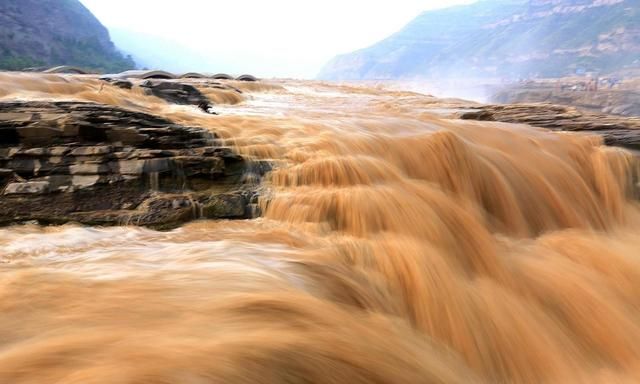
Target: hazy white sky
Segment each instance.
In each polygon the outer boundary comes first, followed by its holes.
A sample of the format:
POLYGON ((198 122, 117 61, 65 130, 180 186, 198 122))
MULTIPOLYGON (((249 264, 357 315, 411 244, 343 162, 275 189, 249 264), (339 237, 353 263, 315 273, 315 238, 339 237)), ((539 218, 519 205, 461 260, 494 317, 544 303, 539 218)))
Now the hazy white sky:
MULTIPOLYGON (((441 8, 457 4, 474 2, 470 0, 237 0, 182 0, 178 1, 158 0, 80 0, 109 28, 159 37, 168 42, 163 53, 170 57, 174 43, 187 50, 197 51, 200 56, 198 60, 185 59, 182 68, 213 72, 224 71, 236 73, 246 72, 265 77, 271 76, 313 78, 322 66, 336 54, 348 52, 371 45, 398 30, 424 10, 441 8)), ((122 46, 127 45, 127 41, 118 36, 116 43, 122 46)))

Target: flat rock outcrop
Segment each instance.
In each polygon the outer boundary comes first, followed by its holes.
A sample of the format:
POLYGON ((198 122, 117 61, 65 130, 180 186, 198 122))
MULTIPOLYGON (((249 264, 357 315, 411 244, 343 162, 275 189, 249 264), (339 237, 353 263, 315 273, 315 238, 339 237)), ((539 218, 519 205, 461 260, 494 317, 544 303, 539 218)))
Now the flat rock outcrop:
POLYGON ((113 225, 127 223, 158 228, 170 228, 195 218, 248 218, 257 214, 257 184, 246 184, 244 180, 257 180, 270 169, 267 163, 248 162, 229 148, 220 146, 215 134, 203 128, 181 126, 161 117, 110 106, 83 102, 0 102, 0 225, 34 220, 44 224, 72 222, 103 225, 113 225))
POLYGON ((460 119, 491 121, 525 124, 561 131, 583 131, 602 135, 606 145, 623 147, 635 150, 640 150, 640 118, 634 118, 595 113, 584 112, 572 107, 568 107, 548 104, 514 104, 510 105, 489 105, 477 107, 470 107, 474 110, 460 114, 460 119))
POLYGON ((195 105, 206 111, 211 107, 209 100, 196 88, 189 84, 175 82, 152 80, 145 80, 140 86, 149 94, 163 99, 173 104, 190 105, 195 105))
POLYGON ((542 103, 571 106, 590 112, 627 116, 640 116, 640 93, 631 84, 608 89, 606 83, 600 84, 598 91, 589 90, 588 87, 591 83, 585 79, 581 81, 564 81, 560 79, 554 82, 549 81, 529 84, 517 84, 489 88, 492 93, 491 102, 501 104, 525 103, 529 104, 542 103))

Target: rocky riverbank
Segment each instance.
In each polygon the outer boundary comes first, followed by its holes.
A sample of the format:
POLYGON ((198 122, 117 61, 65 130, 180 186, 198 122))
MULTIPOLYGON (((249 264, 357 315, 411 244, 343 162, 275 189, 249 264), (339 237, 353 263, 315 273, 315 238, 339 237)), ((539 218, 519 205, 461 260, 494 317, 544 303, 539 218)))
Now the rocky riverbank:
POLYGON ((544 103, 576 107, 589 112, 609 114, 623 116, 640 116, 640 93, 631 83, 609 90, 604 84, 596 91, 587 89, 588 81, 564 83, 559 79, 557 83, 539 83, 502 86, 492 90, 491 102, 504 104, 523 103, 544 103))
POLYGON ((607 145, 623 147, 634 150, 640 150, 640 118, 634 118, 587 112, 582 111, 576 108, 549 104, 510 104, 508 105, 496 105, 474 106, 470 107, 471 111, 460 114, 460 119, 505 122, 510 123, 527 124, 559 131, 583 131, 601 135, 607 145))
POLYGON ((226 219, 248 218, 257 215, 258 180, 269 170, 269 164, 249 162, 229 148, 222 146, 214 133, 201 128, 181 126, 161 117, 116 107, 86 102, 16 102, 0 102, 0 224, 34 221, 44 224, 57 224, 72 222, 95 225, 114 225, 126 223, 166 229, 197 218, 226 219))

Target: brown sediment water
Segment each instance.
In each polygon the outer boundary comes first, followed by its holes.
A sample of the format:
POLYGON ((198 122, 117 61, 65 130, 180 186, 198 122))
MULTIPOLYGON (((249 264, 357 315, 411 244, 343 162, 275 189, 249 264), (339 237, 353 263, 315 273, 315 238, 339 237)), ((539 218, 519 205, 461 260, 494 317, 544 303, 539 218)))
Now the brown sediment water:
POLYGON ((185 124, 210 128, 245 156, 271 161, 277 166, 267 180, 261 219, 231 222, 198 221, 168 233, 133 227, 102 228, 17 226, 0 229, 0 383, 466 383, 635 383, 640 381, 640 208, 635 198, 640 167, 630 152, 603 146, 600 137, 559 133, 518 125, 454 120, 434 111, 453 107, 431 97, 384 88, 287 81, 247 85, 241 97, 216 106, 220 116, 207 115, 194 107, 170 105, 140 92, 117 89, 89 77, 0 74, 0 99, 55 99, 96 101, 156 113, 185 124))

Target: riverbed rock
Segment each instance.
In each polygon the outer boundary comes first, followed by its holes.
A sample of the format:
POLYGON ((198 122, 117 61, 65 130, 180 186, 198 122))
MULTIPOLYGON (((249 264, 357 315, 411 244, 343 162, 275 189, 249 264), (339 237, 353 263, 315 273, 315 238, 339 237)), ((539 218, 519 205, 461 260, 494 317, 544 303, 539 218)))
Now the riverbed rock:
POLYGON ((550 104, 510 104, 506 105, 487 105, 470 107, 471 111, 460 114, 460 119, 490 121, 524 124, 560 131, 588 132, 600 135, 604 138, 605 144, 636 150, 640 150, 640 118, 616 116, 598 113, 586 112, 573 107, 562 106, 550 104))
POLYGON ((122 79, 112 78, 108 77, 104 77, 100 79, 106 82, 107 82, 116 87, 124 89, 132 89, 134 84, 130 81, 122 79))
POLYGON ((161 117, 117 107, 85 102, 0 102, 0 225, 37 220, 44 225, 77 222, 94 225, 117 225, 122 224, 143 225, 162 229, 171 228, 193 219, 204 218, 243 219, 255 214, 249 196, 254 195, 260 178, 271 168, 263 164, 249 162, 229 148, 219 146, 216 134, 204 128, 183 126, 161 117), (258 179, 245 177, 259 172, 258 179))
POLYGON ((205 199, 202 203, 202 215, 206 218, 236 218, 245 216, 247 213, 247 199, 241 193, 237 193, 233 194, 229 194, 213 195, 205 199))
POLYGON ((4 195, 25 195, 40 194, 44 194, 49 192, 49 182, 45 181, 31 181, 25 182, 11 183, 7 185, 4 191, 4 195))
POLYGON ((139 85, 145 89, 147 93, 155 96, 174 104, 191 105, 197 106, 204 110, 210 107, 210 102, 198 89, 191 85, 172 81, 148 80, 139 85))
POLYGON ((488 87, 491 103, 507 104, 522 103, 526 104, 541 103, 571 106, 590 112, 627 116, 640 116, 640 94, 630 86, 612 88, 600 86, 598 90, 588 89, 584 81, 569 79, 558 79, 554 82, 544 81, 532 81, 524 83, 488 87))

